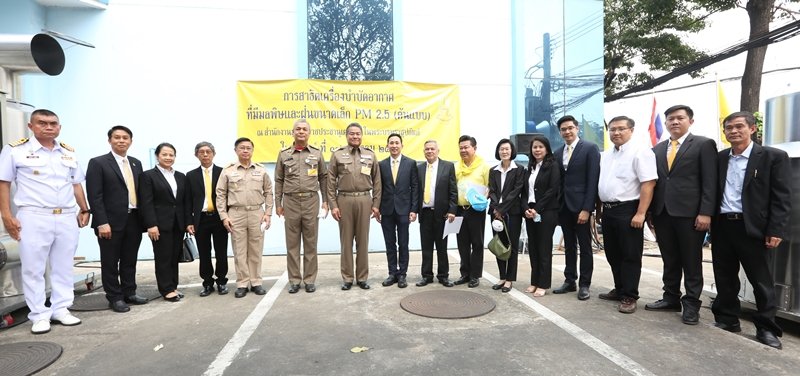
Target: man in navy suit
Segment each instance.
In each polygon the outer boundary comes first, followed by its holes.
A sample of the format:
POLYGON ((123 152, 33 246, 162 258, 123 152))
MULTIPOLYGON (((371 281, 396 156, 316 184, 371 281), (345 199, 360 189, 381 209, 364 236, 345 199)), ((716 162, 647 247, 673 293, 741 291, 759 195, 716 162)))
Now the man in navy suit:
POLYGON ((117 125, 108 130, 108 142, 112 149, 110 153, 93 158, 89 161, 86 176, 87 197, 92 213, 92 225, 98 238, 101 258, 101 274, 103 286, 112 311, 123 313, 131 310, 127 304, 145 304, 148 300, 137 295, 135 277, 138 252, 144 230, 141 220, 137 201, 138 177, 143 171, 141 161, 126 154, 132 142, 132 131, 125 126, 117 125))
POLYGON ((712 221, 713 240, 712 247, 713 264, 717 294, 712 306, 716 326, 727 331, 741 332, 739 321, 740 305, 738 294, 740 289, 739 268, 741 264, 753 289, 756 300, 757 312, 752 316, 757 332, 756 337, 759 342, 779 350, 783 346, 777 337, 782 336, 782 330, 775 321, 776 307, 775 283, 772 271, 775 250, 788 236, 792 191, 790 185, 792 173, 787 152, 778 149, 763 147, 751 141, 751 137, 756 131, 755 119, 752 113, 742 111, 730 114, 723 121, 723 130, 731 147, 718 153, 718 175, 717 214, 712 221))
POLYGON ((561 136, 566 143, 554 152, 554 157, 562 173, 562 201, 559 213, 559 223, 563 232, 565 248, 565 282, 559 287, 553 290, 554 295, 576 291, 576 280, 580 289, 577 296, 579 300, 587 300, 591 294, 589 290, 593 269, 593 259, 589 218, 595 205, 600 169, 600 154, 597 145, 580 139, 578 135, 579 130, 577 121, 572 115, 565 115, 557 121, 561 136), (577 269, 578 246, 580 247, 580 276, 577 269))
POLYGON ((421 270, 422 279, 416 285, 421 287, 433 282, 433 250, 435 244, 437 255, 437 272, 436 276, 439 283, 446 287, 453 287, 453 282, 449 280, 449 263, 447 251, 447 237, 443 235, 445 220, 453 222, 456 216, 458 192, 456 182, 454 162, 445 161, 438 158, 439 152, 438 143, 434 140, 429 140, 424 145, 424 151, 426 162, 419 164, 418 169, 419 182, 422 196, 419 201, 419 216, 422 259, 421 270))
POLYGON ((382 190, 379 221, 381 225, 385 241, 389 276, 382 282, 382 286, 391 286, 396 282, 401 289, 407 287, 406 277, 409 260, 409 251, 408 247, 409 237, 408 231, 410 223, 416 220, 419 203, 419 182, 416 161, 401 154, 402 148, 402 137, 398 134, 392 133, 387 139, 387 147, 391 156, 380 162, 380 167, 382 190))
POLYGON ((682 312, 682 321, 691 326, 699 323, 700 296, 703 288, 702 252, 703 242, 714 212, 717 178, 717 148, 713 140, 689 133, 689 128, 693 123, 693 109, 684 105, 675 105, 665 111, 667 129, 671 138, 658 143, 654 148, 658 177, 650 210, 657 234, 657 239, 663 262, 663 298, 655 302, 646 304, 645 309, 653 311, 682 312), (682 298, 680 286, 682 274, 686 293, 682 298))
POLYGON ((195 236, 199 255, 199 273, 203 281, 203 289, 200 293, 201 298, 207 296, 214 292, 214 285, 217 284, 217 291, 221 296, 229 292, 227 286, 228 258, 227 254, 228 234, 223 225, 215 206, 216 196, 216 187, 222 168, 213 163, 215 152, 214 146, 208 142, 199 142, 195 148, 195 155, 201 163, 200 167, 190 171, 186 175, 187 184, 185 197, 186 201, 185 205, 187 222, 187 232, 195 236), (211 258, 212 238, 215 257, 215 266, 211 258))

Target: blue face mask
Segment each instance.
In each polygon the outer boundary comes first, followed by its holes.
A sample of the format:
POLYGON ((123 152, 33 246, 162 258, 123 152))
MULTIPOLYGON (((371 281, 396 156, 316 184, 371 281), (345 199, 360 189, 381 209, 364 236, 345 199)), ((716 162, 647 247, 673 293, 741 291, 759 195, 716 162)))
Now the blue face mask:
POLYGON ((488 200, 485 196, 481 195, 473 188, 469 188, 466 194, 466 198, 469 202, 473 209, 479 211, 485 211, 488 205, 488 200))

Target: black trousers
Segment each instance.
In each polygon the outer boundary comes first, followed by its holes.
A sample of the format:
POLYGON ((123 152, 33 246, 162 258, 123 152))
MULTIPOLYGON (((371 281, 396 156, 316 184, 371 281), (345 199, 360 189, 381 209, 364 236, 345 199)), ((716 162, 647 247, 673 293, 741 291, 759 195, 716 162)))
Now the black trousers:
POLYGON ((563 206, 558 215, 558 221, 563 232, 565 248, 565 268, 564 273, 565 279, 565 283, 573 284, 577 281, 579 286, 584 287, 589 287, 591 283, 593 268, 593 255, 591 239, 590 222, 588 221, 583 224, 577 224, 577 221, 579 213, 575 213, 563 206), (578 270, 578 249, 580 249, 580 267, 578 270))
POLYGON ((388 274, 395 277, 406 276, 409 262, 409 227, 410 223, 408 215, 403 215, 393 214, 391 215, 381 216, 381 226, 385 242, 388 268, 388 274))
POLYGON ((702 262, 702 247, 706 231, 695 231, 694 226, 696 218, 692 217, 675 217, 668 215, 665 208, 662 213, 652 218, 656 229, 658 243, 663 263, 663 300, 670 303, 682 302, 684 306, 699 311, 701 303, 700 297, 703 287, 702 262), (683 275, 686 294, 681 298, 681 279, 683 275))
POLYGON ((159 227, 159 239, 156 241, 152 241, 154 256, 154 263, 156 280, 159 293, 163 296, 178 289, 178 256, 182 249, 182 241, 184 232, 175 225, 171 228, 163 228, 159 227))
POLYGON ((205 287, 213 287, 215 282, 220 286, 226 285, 228 281, 227 275, 228 269, 228 258, 227 254, 228 242, 228 232, 224 227, 220 219, 219 214, 215 212, 210 214, 203 212, 200 215, 200 220, 199 224, 195 230, 195 235, 199 256, 199 273, 205 287), (212 244, 213 237, 213 244, 215 263, 212 262, 211 254, 212 244))
POLYGON ((643 228, 631 228, 631 221, 638 207, 638 200, 604 210, 602 220, 603 238, 606 257, 612 271, 616 291, 619 296, 639 299, 638 288, 641 273, 643 246, 643 228))
POLYGON ((135 280, 136 268, 139 247, 142 239, 142 228, 137 211, 133 210, 128 216, 126 226, 120 229, 112 228, 111 239, 103 239, 98 237, 101 261, 101 278, 108 302, 120 301, 125 297, 135 295, 137 287, 135 280))
POLYGON ((740 263, 746 274, 748 281, 752 284, 756 302, 757 312, 753 314, 753 321, 756 328, 768 330, 778 336, 782 336, 782 330, 775 321, 775 317, 777 310, 772 268, 775 249, 766 249, 764 239, 749 237, 746 232, 743 220, 730 220, 718 217, 713 224, 713 238, 712 249, 713 265, 717 295, 712 304, 712 311, 717 322, 733 325, 739 323, 738 316, 741 310, 738 294, 740 288, 739 271, 740 263))
POLYGON ((457 237, 457 243, 461 260, 460 265, 460 273, 462 278, 479 279, 482 275, 484 248, 484 233, 485 229, 486 213, 482 211, 476 211, 470 207, 468 208, 459 207, 456 214, 463 217, 463 222, 457 237))
POLYGON ((447 251, 447 238, 442 239, 445 218, 440 217, 436 217, 432 208, 423 208, 419 216, 422 259, 421 270, 421 274, 424 279, 429 280, 433 280, 433 252, 435 244, 437 258, 437 270, 436 279, 441 280, 448 279, 449 275, 449 263, 447 251))
POLYGON ((540 213, 541 217, 541 222, 535 222, 531 219, 526 219, 526 230, 528 237, 528 249, 531 266, 531 285, 546 289, 551 288, 552 272, 552 263, 553 237, 554 231, 558 221, 558 214, 556 210, 546 210, 540 213))
MULTIPOLYGON (((499 234, 499 237, 503 244, 511 247, 511 255, 508 261, 497 259, 500 280, 513 281, 517 280, 519 241, 521 231, 522 217, 521 215, 510 215, 504 220, 508 231, 508 237, 505 231, 495 232, 493 229, 493 235, 499 234)), ((490 221, 494 219, 494 217, 490 217, 490 221)))

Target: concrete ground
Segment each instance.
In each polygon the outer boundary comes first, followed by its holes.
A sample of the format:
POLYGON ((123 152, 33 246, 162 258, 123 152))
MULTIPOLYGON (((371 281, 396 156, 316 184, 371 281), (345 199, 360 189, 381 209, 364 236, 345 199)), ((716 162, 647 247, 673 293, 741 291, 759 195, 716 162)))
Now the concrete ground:
MULTIPOLYGON (((461 320, 432 319, 411 314, 400 308, 400 300, 413 293, 446 288, 437 284, 417 288, 421 253, 412 251, 408 288, 382 287, 380 283, 386 276, 386 259, 382 253, 370 253, 370 290, 340 291, 339 255, 320 256, 317 292, 288 295, 284 256, 264 256, 263 274, 268 295, 235 299, 232 294, 199 298, 198 262, 181 265, 181 282, 186 298, 175 304, 158 299, 124 314, 105 311, 75 313, 84 323, 74 327, 53 326, 51 333, 33 336, 28 323, 0 332, 0 344, 25 341, 50 341, 64 346, 63 356, 39 374, 50 375, 262 375, 453 375, 505 374, 510 375, 668 375, 687 374, 710 375, 796 375, 800 366, 800 331, 796 324, 780 321, 787 329, 782 339, 785 350, 774 350, 755 341, 752 323, 743 320, 741 334, 733 334, 714 328, 707 297, 702 305, 700 326, 682 325, 679 313, 646 312, 643 305, 661 297, 661 258, 645 256, 640 288, 639 311, 630 315, 618 313, 614 303, 597 299, 597 294, 612 288, 612 277, 603 253, 596 254, 591 299, 578 302, 575 293, 534 298, 523 292, 528 285, 530 266, 527 254, 520 256, 518 280, 510 294, 492 290, 498 272, 494 257, 487 250, 481 286, 468 290, 494 298, 497 307, 487 315, 461 320), (353 347, 369 347, 365 352, 351 353, 353 347)), ((140 285, 155 285, 152 261, 141 261, 137 277, 140 285)), ((557 250, 554 255, 553 286, 557 287, 562 282, 563 254, 557 250)), ((458 278, 458 258, 456 250, 450 250, 451 279, 458 278)), ((714 282, 710 263, 705 264, 706 285, 714 282)), ((646 253, 658 253, 651 243, 646 253)), ((451 289, 467 290, 465 284, 451 289)))

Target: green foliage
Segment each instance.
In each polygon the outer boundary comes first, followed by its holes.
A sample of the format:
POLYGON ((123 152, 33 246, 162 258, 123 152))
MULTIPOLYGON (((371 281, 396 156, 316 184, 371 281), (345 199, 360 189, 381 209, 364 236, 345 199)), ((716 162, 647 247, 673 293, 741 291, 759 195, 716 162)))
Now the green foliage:
MULTIPOLYGON (((621 90, 649 81, 653 78, 652 71, 669 71, 681 66, 686 65, 706 56, 704 52, 697 49, 684 42, 688 34, 695 33, 705 28, 705 19, 711 14, 737 6, 737 0, 696 0, 690 1, 668 0, 605 0, 605 50, 604 54, 605 74, 605 94, 609 95, 621 90)), ((691 77, 701 77, 702 71, 691 73, 691 77)))

